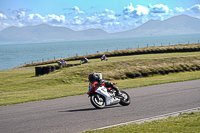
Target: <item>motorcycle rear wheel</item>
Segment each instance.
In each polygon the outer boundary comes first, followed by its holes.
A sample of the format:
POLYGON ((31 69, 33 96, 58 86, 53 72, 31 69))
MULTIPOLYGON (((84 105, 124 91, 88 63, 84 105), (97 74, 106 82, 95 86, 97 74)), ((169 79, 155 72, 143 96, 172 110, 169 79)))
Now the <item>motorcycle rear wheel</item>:
POLYGON ((122 95, 123 98, 120 100, 119 104, 123 106, 128 106, 131 102, 130 96, 124 91, 120 91, 122 95))
POLYGON ((90 98, 90 100, 93 106, 98 109, 101 109, 105 107, 105 101, 104 97, 98 94, 93 94, 90 98))

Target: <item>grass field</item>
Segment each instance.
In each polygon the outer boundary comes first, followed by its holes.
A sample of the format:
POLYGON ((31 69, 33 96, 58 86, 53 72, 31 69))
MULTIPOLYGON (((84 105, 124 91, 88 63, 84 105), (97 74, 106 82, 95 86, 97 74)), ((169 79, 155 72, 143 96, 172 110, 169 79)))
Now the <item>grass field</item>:
POLYGON ((87 131, 84 133, 114 133, 112 132, 117 133, 164 133, 168 132, 173 133, 199 133, 200 131, 200 112, 192 112, 190 113, 185 113, 181 114, 177 117, 170 117, 166 119, 154 120, 156 121, 149 122, 145 122, 141 124, 134 123, 125 125, 118 126, 110 128, 99 130, 87 131))
MULTIPOLYGON (((86 93, 88 85, 88 81, 87 76, 91 73, 95 72, 99 72, 103 74, 103 78, 112 82, 118 81, 118 87, 121 89, 158 84, 174 82, 183 81, 189 80, 200 79, 200 71, 193 71, 177 73, 171 73, 165 76, 161 75, 157 75, 151 76, 144 78, 136 78, 132 79, 127 77, 127 73, 132 73, 144 71, 150 71, 162 69, 171 69, 180 68, 180 65, 184 65, 186 67, 191 66, 195 64, 200 66, 200 52, 185 52, 181 53, 170 53, 154 54, 136 55, 128 56, 110 57, 108 61, 102 62, 98 61, 101 59, 91 59, 90 62, 92 63, 85 64, 78 66, 63 68, 45 75, 37 77, 35 75, 35 69, 28 69, 5 71, 0 71, 0 105, 5 105, 33 101, 63 97, 84 94, 86 93)), ((69 62, 67 63, 74 63, 75 61, 69 62)))

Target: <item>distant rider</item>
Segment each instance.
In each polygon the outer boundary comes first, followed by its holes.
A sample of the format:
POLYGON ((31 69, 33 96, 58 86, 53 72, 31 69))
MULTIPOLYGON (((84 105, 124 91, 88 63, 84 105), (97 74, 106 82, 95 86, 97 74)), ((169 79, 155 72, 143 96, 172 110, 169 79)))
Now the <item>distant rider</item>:
POLYGON ((101 61, 107 61, 108 60, 105 54, 103 54, 101 58, 101 61))
POLYGON ((116 95, 120 95, 120 91, 119 91, 118 87, 116 87, 113 83, 106 81, 105 82, 102 78, 101 80, 99 76, 94 74, 95 73, 93 73, 89 75, 88 78, 90 82, 90 84, 91 86, 94 82, 98 82, 99 83, 94 86, 100 86, 103 82, 105 85, 105 87, 109 88, 110 87, 112 88, 116 91, 116 95))
POLYGON ((58 65, 60 66, 67 65, 67 62, 65 60, 61 59, 58 61, 58 65))
POLYGON ((82 60, 81 58, 81 63, 88 63, 90 61, 84 56, 82 60))

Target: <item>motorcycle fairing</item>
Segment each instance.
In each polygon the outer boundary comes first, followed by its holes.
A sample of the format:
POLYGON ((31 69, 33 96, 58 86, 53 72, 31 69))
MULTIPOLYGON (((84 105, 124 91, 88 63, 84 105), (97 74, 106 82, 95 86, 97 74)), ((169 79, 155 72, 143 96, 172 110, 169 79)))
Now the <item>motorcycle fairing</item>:
POLYGON ((89 86, 87 94, 90 96, 99 88, 94 85, 98 84, 98 82, 94 82, 93 84, 89 84, 89 86))
POLYGON ((97 88, 95 92, 105 97, 105 101, 106 105, 110 105, 114 104, 119 103, 120 99, 112 97, 111 97, 107 91, 107 88, 104 86, 100 86, 102 87, 97 88))

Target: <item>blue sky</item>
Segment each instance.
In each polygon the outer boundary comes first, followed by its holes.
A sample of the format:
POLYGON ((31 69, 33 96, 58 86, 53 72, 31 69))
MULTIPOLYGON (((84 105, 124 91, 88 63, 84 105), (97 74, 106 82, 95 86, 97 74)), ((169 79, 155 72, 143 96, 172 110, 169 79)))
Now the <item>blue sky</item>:
POLYGON ((186 14, 195 17, 200 18, 200 0, 0 0, 0 30, 1 30, 10 26, 16 26, 20 27, 25 26, 36 25, 44 23, 55 26, 67 27, 76 30, 81 30, 93 28, 99 28, 104 30, 108 32, 117 32, 132 29, 139 26, 147 21, 151 19, 164 20, 173 16, 182 14, 186 14))

